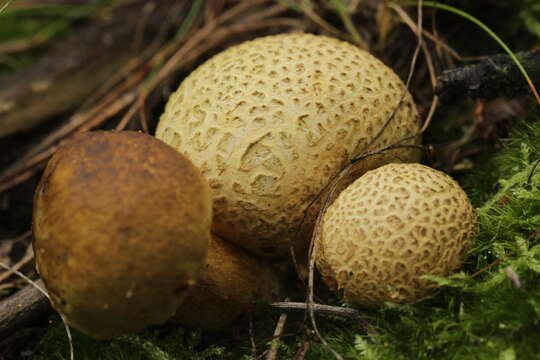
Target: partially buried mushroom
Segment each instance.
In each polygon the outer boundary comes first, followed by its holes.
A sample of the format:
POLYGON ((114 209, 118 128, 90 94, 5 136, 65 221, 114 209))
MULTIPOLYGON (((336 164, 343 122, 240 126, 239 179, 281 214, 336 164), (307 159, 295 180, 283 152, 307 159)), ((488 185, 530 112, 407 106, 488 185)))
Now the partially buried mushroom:
POLYGON ((161 141, 145 134, 133 132, 110 132, 100 131, 78 135, 60 147, 50 161, 36 190, 33 216, 34 248, 38 270, 50 295, 54 308, 63 314, 70 325, 96 338, 106 338, 142 329, 146 326, 163 322, 172 316, 184 299, 186 292, 195 282, 205 258, 210 238, 211 216, 211 202, 209 188, 204 178, 189 160, 161 141))
POLYGON ((260 305, 278 300, 281 288, 278 277, 270 264, 217 237, 213 236, 210 245, 207 258, 198 282, 189 292, 184 303, 173 317, 173 321, 181 325, 213 331, 219 331, 227 328, 244 313, 251 309, 255 310, 260 305))

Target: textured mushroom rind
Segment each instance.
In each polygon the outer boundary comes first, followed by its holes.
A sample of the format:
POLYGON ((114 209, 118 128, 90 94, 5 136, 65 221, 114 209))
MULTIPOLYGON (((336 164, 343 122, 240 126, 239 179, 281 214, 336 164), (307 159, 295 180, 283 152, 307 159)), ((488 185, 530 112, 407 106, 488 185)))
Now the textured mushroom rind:
POLYGON ((162 323, 172 316, 180 305, 189 287, 194 283, 205 258, 209 242, 212 215, 210 189, 200 172, 191 162, 165 143, 148 135, 134 132, 100 132, 80 134, 61 146, 49 162, 35 193, 33 218, 34 248, 38 270, 45 283, 55 309, 64 314, 69 324, 96 338, 107 338, 141 329, 148 325, 162 323))
MULTIPOLYGON (((401 81, 388 67, 368 53, 348 43, 324 36, 297 33, 263 37, 232 47, 209 60, 194 71, 170 98, 155 134, 191 159, 207 177, 212 190, 214 211, 213 232, 261 256, 270 257, 286 256, 307 208, 333 176, 354 157, 404 140, 401 144, 416 144, 419 121, 413 100, 401 81)), ((399 158, 405 161, 417 161, 420 152, 409 147, 387 151, 386 163, 399 158)), ((368 164, 374 157, 367 157, 365 168, 373 168, 368 164)))
POLYGON ((206 261, 197 284, 189 292, 183 304, 172 319, 175 323, 193 328, 200 328, 205 330, 216 331, 224 330, 231 326, 237 318, 250 309, 255 309, 257 305, 277 301, 281 290, 280 282, 274 270, 270 265, 239 248, 214 236, 211 241, 206 261))
POLYGON ((325 283, 342 294, 349 301, 365 306, 376 307, 388 301, 402 303, 419 301, 434 294, 435 284, 421 276, 428 275, 447 276, 460 267, 464 257, 476 235, 478 228, 476 214, 467 196, 456 181, 443 173, 419 164, 388 164, 377 169, 369 171, 344 190, 325 213, 316 259, 317 266, 325 283))

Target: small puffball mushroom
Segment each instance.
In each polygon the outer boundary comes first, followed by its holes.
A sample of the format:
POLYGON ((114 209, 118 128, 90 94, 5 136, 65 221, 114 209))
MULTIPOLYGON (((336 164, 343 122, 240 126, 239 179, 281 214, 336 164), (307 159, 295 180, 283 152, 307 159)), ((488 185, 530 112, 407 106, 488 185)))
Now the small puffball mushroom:
POLYGON ((434 293, 435 283, 421 277, 427 275, 447 276, 460 267, 465 254, 477 234, 477 220, 475 212, 466 194, 454 180, 444 173, 419 164, 388 164, 377 169, 369 171, 346 188, 324 214, 321 236, 316 255, 316 263, 325 283, 342 294, 346 300, 361 305, 372 307, 380 306, 387 301, 401 303, 420 301, 434 293))
POLYGON ((236 319, 251 308, 255 309, 258 304, 265 304, 278 300, 281 289, 279 279, 273 268, 267 263, 257 258, 232 244, 213 236, 210 245, 206 261, 197 284, 191 288, 184 302, 172 320, 180 325, 195 328, 212 331, 224 330, 231 326, 236 319))
MULTIPOLYGON (((213 233, 262 257, 277 258, 288 256, 291 243, 297 235, 302 222, 313 225, 313 218, 303 219, 306 209, 335 175, 354 157, 399 142, 410 145, 418 142, 419 118, 412 98, 396 74, 375 57, 351 44, 330 37, 296 33, 258 38, 230 48, 207 61, 186 78, 169 100, 157 128, 156 136, 186 155, 206 176, 212 189, 214 212, 213 233)), ((386 156, 372 156, 365 159, 367 169, 398 159, 409 162, 418 160, 419 151, 410 147, 389 150, 386 156)))
POLYGON ((64 315, 69 324, 94 338, 108 338, 139 330, 149 325, 163 323, 171 317, 180 305, 188 289, 193 285, 204 262, 210 238, 211 216, 211 199, 208 184, 195 166, 178 152, 158 139, 142 133, 96 131, 76 136, 60 147, 49 162, 35 193, 33 217, 34 249, 38 270, 45 284, 55 309, 64 315))

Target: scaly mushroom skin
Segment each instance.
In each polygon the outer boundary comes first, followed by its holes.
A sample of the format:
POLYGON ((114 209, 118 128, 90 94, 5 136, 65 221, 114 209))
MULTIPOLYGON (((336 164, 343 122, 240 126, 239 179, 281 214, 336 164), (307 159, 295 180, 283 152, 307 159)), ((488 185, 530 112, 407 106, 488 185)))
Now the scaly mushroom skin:
POLYGON ((475 212, 467 196, 457 183, 446 174, 419 164, 388 164, 377 169, 369 171, 346 188, 326 211, 322 227, 322 234, 316 258, 317 266, 325 283, 343 294, 346 300, 369 307, 377 307, 388 301, 402 303, 419 301, 433 294, 435 284, 421 277, 428 274, 440 276, 447 276, 459 268, 466 252, 477 234, 477 220, 475 212))
POLYGON ((191 288, 184 302, 175 315, 172 320, 180 325, 212 331, 220 331, 229 328, 240 315, 262 303, 266 304, 278 300, 281 288, 278 276, 268 263, 257 258, 232 244, 228 243, 217 237, 213 236, 209 247, 208 254, 197 284, 191 288))
POLYGON ((211 201, 209 187, 197 168, 188 160, 166 144, 148 135, 134 132, 109 132, 99 131, 78 135, 60 147, 50 161, 36 190, 33 216, 34 248, 38 270, 45 283, 55 309, 64 314, 70 325, 96 338, 107 338, 139 330, 149 325, 161 323, 171 317, 180 305, 189 287, 194 283, 205 258, 210 238, 211 216, 211 201))
MULTIPOLYGON (((170 98, 158 125, 156 136, 186 155, 207 177, 212 190, 214 211, 213 233, 263 257, 274 258, 288 256, 291 243, 297 234, 307 208, 333 176, 357 155, 384 147, 405 139, 402 144, 416 144, 419 120, 412 98, 397 75, 372 55, 348 43, 329 37, 295 33, 260 38, 232 47, 209 60, 194 71, 170 98), (382 128, 382 135, 368 146, 382 128)), ((390 150, 386 156, 370 157, 364 161, 366 170, 399 158, 405 161, 418 161, 419 151, 409 148, 390 150)), ((312 216, 306 223, 313 225, 312 216)))

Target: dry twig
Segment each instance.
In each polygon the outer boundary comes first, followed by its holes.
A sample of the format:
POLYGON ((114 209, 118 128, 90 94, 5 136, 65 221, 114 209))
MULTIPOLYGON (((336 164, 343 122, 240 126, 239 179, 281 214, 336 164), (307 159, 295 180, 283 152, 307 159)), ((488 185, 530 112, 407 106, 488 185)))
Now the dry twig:
POLYGON ((249 332, 251 347, 252 358, 255 359, 257 359, 257 350, 254 338, 253 325, 253 315, 250 311, 249 316, 249 332))
POLYGON ((295 360, 303 360, 305 357, 310 348, 310 343, 308 338, 304 332, 304 335, 302 341, 302 346, 295 357, 295 360))
POLYGON ((29 263, 34 259, 34 255, 33 251, 32 246, 31 244, 28 244, 27 249, 26 247, 25 253, 22 259, 20 260, 15 264, 8 270, 1 274, 0 275, 0 283, 4 282, 7 279, 12 276, 15 272, 20 270, 21 268, 29 263))
MULTIPOLYGON (((32 285, 28 285, 10 297, 0 302, 0 339, 3 339, 41 316, 51 309, 50 304, 46 297, 36 288, 32 285)), ((38 286, 43 287, 43 282, 39 279, 36 283, 38 286)))
MULTIPOLYGON (((357 309, 343 307, 339 307, 313 303, 312 307, 314 312, 321 315, 326 316, 341 317, 351 319, 357 319, 360 317, 360 313, 357 309)), ((294 312, 300 312, 308 310, 308 306, 306 303, 296 302, 290 302, 286 301, 284 302, 274 302, 269 305, 272 309, 281 311, 294 312)))
MULTIPOLYGON (((279 339, 282 336, 285 325, 287 318, 287 313, 283 312, 280 316, 276 325, 276 327, 273 336, 273 341, 271 346, 267 354, 266 360, 276 360, 278 352, 278 344, 275 340, 279 339)), ((289 301, 288 297, 285 301, 285 303, 289 301)))

